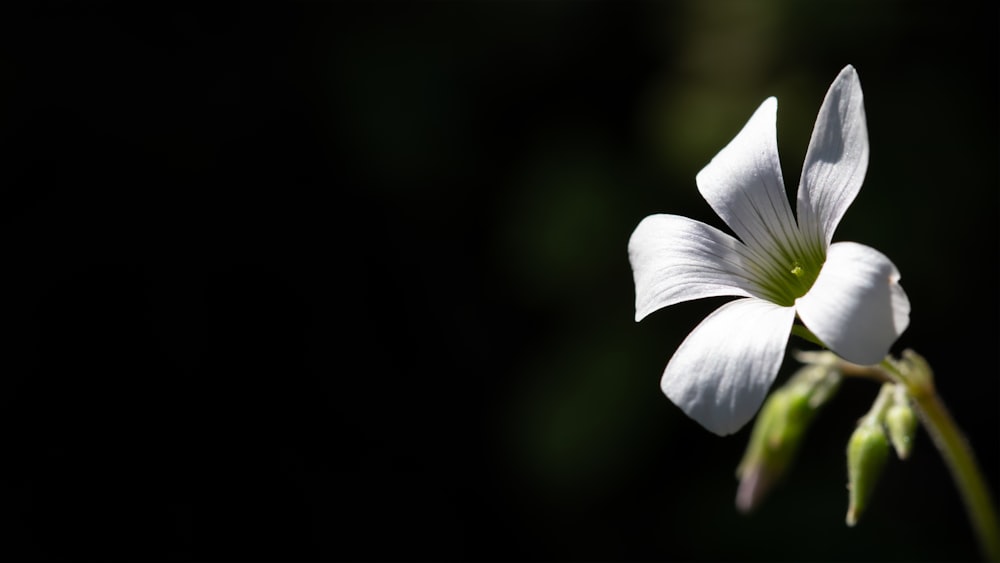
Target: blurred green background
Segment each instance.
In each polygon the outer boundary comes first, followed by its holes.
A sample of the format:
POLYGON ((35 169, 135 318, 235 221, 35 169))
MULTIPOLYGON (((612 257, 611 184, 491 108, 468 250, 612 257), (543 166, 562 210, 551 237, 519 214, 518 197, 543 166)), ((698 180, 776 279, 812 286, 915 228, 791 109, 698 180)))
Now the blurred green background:
MULTIPOLYGON (((34 3, 5 7, 0 18, 0 122, 3 246, 7 257, 5 319, 3 521, 6 546, 29 559, 264 560, 954 561, 979 559, 977 549, 950 475, 924 432, 907 462, 892 459, 867 513, 855 528, 846 528, 846 440, 878 391, 869 381, 848 381, 818 418, 791 474, 752 516, 735 511, 736 469, 751 429, 720 439, 688 419, 659 392, 659 375, 683 337, 724 299, 679 304, 636 324, 626 244, 633 227, 648 213, 675 213, 723 227, 697 192, 693 177, 738 131, 766 96, 778 97, 778 148, 793 197, 815 115, 830 83, 845 64, 855 65, 864 89, 872 156, 865 185, 833 237, 873 245, 894 260, 913 306, 910 326, 893 349, 915 348, 936 368, 940 393, 976 451, 993 491, 1000 491, 1000 371, 998 367, 998 9, 994 3, 873 1, 477 1, 461 2, 34 3)), ((779 379, 796 367, 789 356, 779 379)))

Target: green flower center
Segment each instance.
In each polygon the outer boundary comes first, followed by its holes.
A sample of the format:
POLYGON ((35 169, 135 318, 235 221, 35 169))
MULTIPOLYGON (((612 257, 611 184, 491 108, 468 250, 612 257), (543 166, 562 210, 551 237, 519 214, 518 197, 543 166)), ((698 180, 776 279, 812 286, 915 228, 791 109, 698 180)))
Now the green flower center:
POLYGON ((792 290, 793 300, 806 294, 813 284, 818 276, 822 264, 816 265, 811 264, 807 270, 799 261, 794 261, 790 270, 792 277, 792 290))
POLYGON ((806 294, 815 282, 825 260, 824 252, 820 251, 812 254, 803 253, 802 257, 784 258, 762 273, 761 285, 767 298, 777 304, 784 306, 792 306, 798 298, 806 294))

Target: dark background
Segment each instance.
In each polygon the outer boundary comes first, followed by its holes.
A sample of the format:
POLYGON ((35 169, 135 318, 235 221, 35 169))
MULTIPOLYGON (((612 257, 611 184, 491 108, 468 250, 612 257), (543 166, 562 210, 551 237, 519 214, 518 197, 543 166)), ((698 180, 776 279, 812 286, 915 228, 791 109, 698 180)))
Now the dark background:
POLYGON ((732 138, 767 95, 779 97, 778 136, 786 181, 793 195, 813 121, 828 85, 846 63, 857 67, 866 97, 872 156, 865 186, 834 236, 878 247, 896 263, 913 306, 910 326, 893 350, 913 347, 936 367, 939 391, 970 440, 993 490, 1000 490, 998 339, 998 10, 992 3, 774 2, 435 1, 431 2, 20 3, 0 13, 0 210, 4 264, 0 520, 4 553, 44 560, 573 560, 976 561, 977 548, 949 473, 923 432, 909 461, 891 460, 869 509, 855 528, 846 528, 846 440, 878 391, 870 381, 848 381, 816 422, 791 474, 752 516, 735 511, 735 471, 751 429, 720 439, 688 419, 658 391, 661 371, 679 342, 722 299, 680 304, 635 324, 626 244, 633 227, 648 213, 671 212, 723 226, 695 190, 694 175, 732 138))

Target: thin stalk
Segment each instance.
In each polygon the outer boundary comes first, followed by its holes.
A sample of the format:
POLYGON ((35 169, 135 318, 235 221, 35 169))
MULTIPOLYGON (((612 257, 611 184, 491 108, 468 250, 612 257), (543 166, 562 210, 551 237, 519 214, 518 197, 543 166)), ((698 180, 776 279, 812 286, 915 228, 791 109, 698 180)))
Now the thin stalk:
POLYGON ((983 554, 989 561, 1000 562, 1000 527, 987 485, 977 464, 971 448, 938 395, 933 392, 919 395, 912 395, 918 415, 950 470, 964 503, 977 536, 983 554))

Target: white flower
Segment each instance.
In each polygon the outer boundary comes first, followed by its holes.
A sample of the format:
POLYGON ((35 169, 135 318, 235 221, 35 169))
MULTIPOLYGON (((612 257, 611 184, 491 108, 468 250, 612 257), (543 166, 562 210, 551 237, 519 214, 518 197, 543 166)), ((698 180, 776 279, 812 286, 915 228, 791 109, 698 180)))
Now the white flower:
POLYGON ((842 70, 829 89, 818 114, 805 159, 797 199, 797 220, 793 216, 784 186, 776 144, 776 98, 765 100, 740 132, 695 178, 699 191, 740 240, 713 227, 682 216, 659 214, 644 218, 632 233, 628 249, 636 290, 636 322, 659 309, 683 301, 716 296, 737 296, 704 319, 684 340, 667 365, 661 381, 662 391, 692 418, 717 435, 735 433, 756 414, 778 372, 796 315, 826 346, 846 360, 861 364, 879 363, 909 323, 909 299, 898 284, 899 274, 891 260, 873 248, 852 242, 831 243, 833 232, 863 183, 869 154, 862 90, 855 69, 849 65, 842 70))

